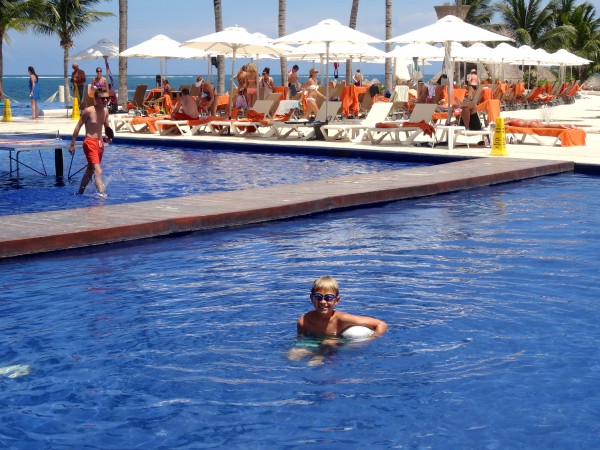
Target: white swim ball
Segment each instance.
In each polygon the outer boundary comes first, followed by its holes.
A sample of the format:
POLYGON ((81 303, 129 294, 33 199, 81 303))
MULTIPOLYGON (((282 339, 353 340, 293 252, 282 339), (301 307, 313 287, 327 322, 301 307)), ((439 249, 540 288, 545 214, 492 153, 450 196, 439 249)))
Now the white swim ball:
POLYGON ((341 335, 342 337, 352 339, 363 339, 371 337, 375 331, 367 327, 361 326, 351 326, 342 332, 341 335))

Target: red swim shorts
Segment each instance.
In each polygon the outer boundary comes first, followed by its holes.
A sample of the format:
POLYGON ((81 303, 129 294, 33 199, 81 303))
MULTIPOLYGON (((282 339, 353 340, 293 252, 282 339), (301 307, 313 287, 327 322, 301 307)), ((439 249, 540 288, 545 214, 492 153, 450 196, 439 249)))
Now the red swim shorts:
POLYGON ((83 150, 87 160, 88 165, 95 164, 100 164, 102 160, 104 149, 104 141, 89 137, 86 137, 83 142, 83 150))

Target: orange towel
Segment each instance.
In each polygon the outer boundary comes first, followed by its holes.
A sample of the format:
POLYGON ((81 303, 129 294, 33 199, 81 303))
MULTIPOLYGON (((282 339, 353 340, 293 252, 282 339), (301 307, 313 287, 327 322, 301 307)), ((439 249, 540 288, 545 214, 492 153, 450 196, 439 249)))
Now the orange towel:
POLYGON ((534 134, 542 136, 556 137, 559 138, 563 147, 568 146, 586 146, 586 134, 584 130, 579 128, 568 129, 537 127, 528 127, 506 126, 506 133, 521 134, 534 134))
POLYGON ((480 103, 477 107, 477 111, 480 112, 486 110, 487 114, 488 122, 495 122, 500 115, 500 109, 501 107, 500 100, 495 99, 491 99, 480 103))
POLYGON ((156 133, 157 129, 155 123, 157 120, 161 120, 170 119, 170 116, 162 115, 163 116, 145 117, 137 116, 132 119, 131 124, 134 125, 140 125, 144 124, 147 125, 150 133, 156 133))
MULTIPOLYGON (((359 110, 358 91, 360 88, 353 85, 343 87, 341 95, 342 105, 342 113, 347 117, 351 113, 358 116, 359 110)), ((366 88, 364 88, 366 92, 366 88)))
POLYGON ((424 134, 428 135, 428 136, 432 137, 435 130, 433 126, 428 124, 424 121, 419 121, 421 122, 404 122, 402 125, 403 128, 421 128, 424 134))
POLYGON ((398 128, 400 127, 396 124, 392 123, 380 122, 379 122, 375 124, 376 129, 377 128, 398 128))

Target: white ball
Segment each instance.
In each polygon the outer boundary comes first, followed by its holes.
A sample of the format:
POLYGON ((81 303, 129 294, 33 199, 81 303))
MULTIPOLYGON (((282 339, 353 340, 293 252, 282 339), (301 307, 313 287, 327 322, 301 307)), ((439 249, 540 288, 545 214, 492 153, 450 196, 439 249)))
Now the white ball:
POLYGON ((352 326, 341 332, 341 336, 345 338, 356 339, 362 339, 371 337, 375 331, 367 327, 361 326, 352 326))

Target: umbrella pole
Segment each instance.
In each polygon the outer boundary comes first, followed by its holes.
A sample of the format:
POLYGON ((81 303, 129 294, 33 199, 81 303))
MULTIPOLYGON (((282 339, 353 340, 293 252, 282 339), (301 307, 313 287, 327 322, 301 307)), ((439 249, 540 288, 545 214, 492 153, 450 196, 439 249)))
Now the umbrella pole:
POLYGON ((447 94, 447 109, 448 107, 447 116, 447 121, 446 125, 450 125, 452 116, 451 103, 452 90, 454 82, 454 70, 451 58, 451 42, 445 42, 446 55, 450 63, 448 66, 448 71, 447 75, 448 79, 447 94))
MULTIPOLYGON (((112 89, 114 90, 115 88, 113 77, 108 61, 108 56, 104 56, 106 71, 109 77, 111 84, 112 89)), ((110 91, 109 94, 110 96, 110 91)))
POLYGON ((328 120, 328 114, 329 92, 329 60, 330 42, 327 42, 326 45, 326 96, 325 103, 326 101, 325 109, 325 113, 326 123, 328 120))

